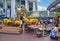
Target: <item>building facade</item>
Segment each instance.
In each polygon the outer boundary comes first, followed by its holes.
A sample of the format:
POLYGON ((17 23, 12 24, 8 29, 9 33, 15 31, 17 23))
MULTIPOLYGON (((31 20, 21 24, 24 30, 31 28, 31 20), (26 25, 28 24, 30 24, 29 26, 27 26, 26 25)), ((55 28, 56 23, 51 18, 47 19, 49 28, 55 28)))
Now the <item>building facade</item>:
POLYGON ((37 11, 37 0, 0 0, 0 7, 2 7, 4 9, 6 17, 7 15, 7 9, 10 8, 10 12, 11 14, 10 13, 11 17, 16 15, 15 12, 16 8, 22 8, 24 6, 27 10, 28 11, 37 11))

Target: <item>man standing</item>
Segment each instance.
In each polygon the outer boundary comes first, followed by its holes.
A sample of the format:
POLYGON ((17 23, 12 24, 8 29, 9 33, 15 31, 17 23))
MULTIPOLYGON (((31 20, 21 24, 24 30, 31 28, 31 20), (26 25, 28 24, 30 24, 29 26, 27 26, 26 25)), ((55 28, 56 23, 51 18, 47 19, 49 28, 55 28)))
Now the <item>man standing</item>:
POLYGON ((10 7, 8 5, 7 12, 7 16, 8 18, 12 15, 9 14, 11 14, 10 9, 10 7))
POLYGON ((4 14, 3 13, 3 9, 0 5, 0 15, 4 14))

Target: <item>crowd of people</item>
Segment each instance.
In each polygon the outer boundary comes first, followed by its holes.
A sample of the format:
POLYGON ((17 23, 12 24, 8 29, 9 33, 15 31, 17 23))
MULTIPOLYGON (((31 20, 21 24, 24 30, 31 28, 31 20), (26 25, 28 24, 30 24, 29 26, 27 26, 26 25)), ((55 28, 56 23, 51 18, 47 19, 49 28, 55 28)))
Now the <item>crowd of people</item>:
POLYGON ((59 29, 58 28, 60 24, 59 20, 60 22, 60 17, 56 18, 48 19, 50 18, 48 18, 44 20, 42 19, 41 18, 37 24, 28 25, 30 24, 23 23, 23 25, 27 28, 28 32, 30 29, 30 32, 32 28, 33 32, 33 33, 38 35, 43 34, 40 36, 49 35, 50 35, 51 38, 55 38, 53 36, 55 35, 56 39, 58 36, 58 31, 59 29), (40 31, 38 34, 39 29, 40 31), (41 31, 42 31, 42 32, 41 33, 41 31), (55 31, 55 34, 54 33, 55 31))

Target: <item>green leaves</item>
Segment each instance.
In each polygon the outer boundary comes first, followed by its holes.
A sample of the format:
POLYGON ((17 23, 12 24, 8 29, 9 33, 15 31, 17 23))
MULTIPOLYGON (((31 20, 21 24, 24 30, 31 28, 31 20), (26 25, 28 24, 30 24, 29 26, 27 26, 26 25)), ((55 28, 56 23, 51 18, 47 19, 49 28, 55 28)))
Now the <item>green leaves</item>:
POLYGON ((60 16, 60 12, 56 12, 55 17, 56 17, 60 16))

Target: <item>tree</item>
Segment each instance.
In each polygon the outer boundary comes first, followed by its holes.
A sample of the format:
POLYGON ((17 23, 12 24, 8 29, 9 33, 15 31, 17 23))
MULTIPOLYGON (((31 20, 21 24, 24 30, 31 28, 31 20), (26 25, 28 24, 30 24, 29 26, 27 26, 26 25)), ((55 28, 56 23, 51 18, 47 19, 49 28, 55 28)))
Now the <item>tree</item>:
POLYGON ((55 17, 56 17, 60 16, 60 12, 56 12, 55 17))

